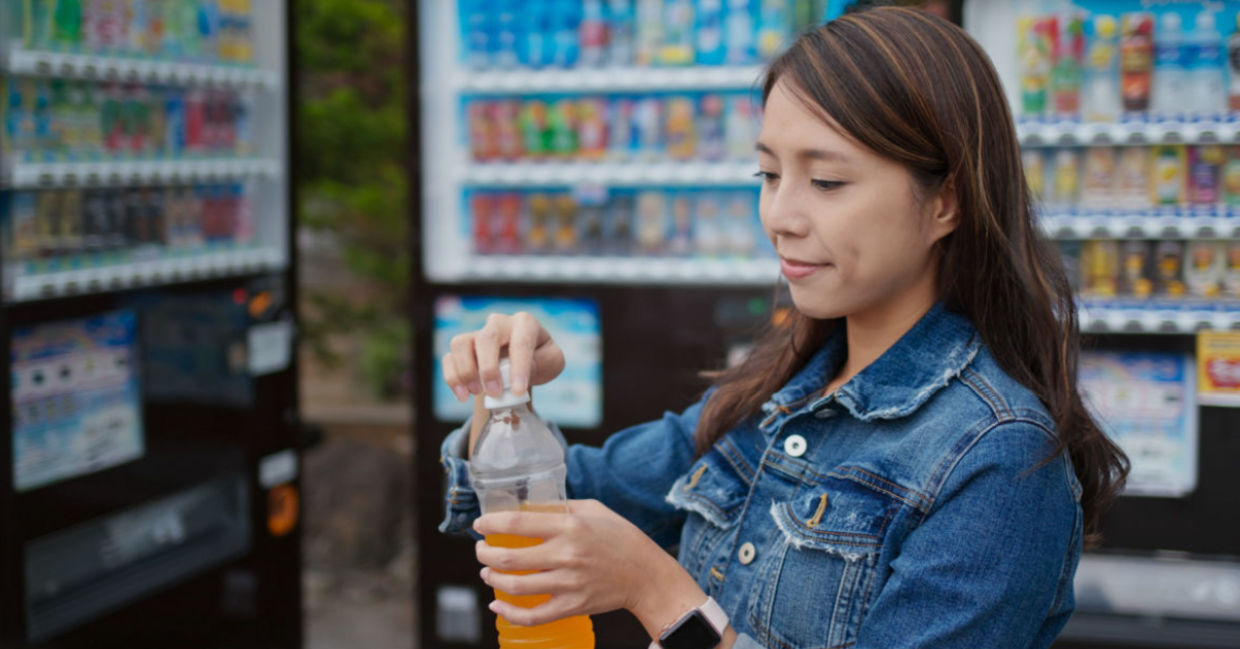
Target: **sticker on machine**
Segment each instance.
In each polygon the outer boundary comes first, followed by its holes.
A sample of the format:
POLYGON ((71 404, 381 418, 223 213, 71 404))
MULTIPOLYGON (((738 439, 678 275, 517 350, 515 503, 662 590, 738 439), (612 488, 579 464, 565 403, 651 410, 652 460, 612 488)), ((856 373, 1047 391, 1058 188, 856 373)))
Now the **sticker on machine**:
POLYGON ((1085 400, 1104 431, 1128 456, 1132 466, 1123 494, 1129 496, 1183 497, 1196 488, 1198 457, 1198 427, 1195 371, 1192 355, 1158 352, 1091 352, 1080 354, 1079 386, 1085 400))

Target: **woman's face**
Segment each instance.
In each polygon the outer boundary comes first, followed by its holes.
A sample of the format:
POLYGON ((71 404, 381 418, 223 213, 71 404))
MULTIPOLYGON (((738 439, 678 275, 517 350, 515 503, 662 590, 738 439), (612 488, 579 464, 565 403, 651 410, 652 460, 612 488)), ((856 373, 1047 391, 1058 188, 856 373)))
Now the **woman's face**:
POLYGON ((763 182, 759 210, 764 229, 777 250, 796 308, 809 317, 823 319, 851 316, 884 309, 910 298, 932 304, 935 289, 933 244, 956 227, 955 200, 947 189, 923 198, 916 193, 913 177, 901 164, 882 157, 842 134, 839 129, 808 110, 781 81, 777 83, 768 98, 757 146, 763 182))

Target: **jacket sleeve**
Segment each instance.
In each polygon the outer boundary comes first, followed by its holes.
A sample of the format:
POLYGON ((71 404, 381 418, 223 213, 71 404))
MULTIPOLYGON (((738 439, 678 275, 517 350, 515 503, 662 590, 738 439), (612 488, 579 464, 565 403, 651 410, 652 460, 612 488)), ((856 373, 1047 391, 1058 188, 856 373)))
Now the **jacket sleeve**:
MULTIPOLYGON (((665 496, 676 479, 688 469, 693 459, 693 433, 708 394, 681 413, 665 413, 660 419, 630 427, 609 436, 600 448, 577 444, 568 446, 566 455, 568 496, 573 499, 596 499, 635 524, 663 547, 670 547, 678 541, 685 514, 666 502, 665 496)), ((469 479, 466 449, 470 424, 466 424, 446 437, 441 447, 441 462, 446 473, 445 500, 445 517, 438 528, 447 533, 471 532, 472 521, 480 515, 477 498, 469 479)), ((563 439, 559 429, 552 424, 552 430, 563 439)))
POLYGON ((1081 549, 1080 491, 1068 459, 1062 454, 1042 463, 1053 447, 1046 429, 1032 423, 1010 422, 994 426, 966 453, 948 475, 928 517, 908 535, 890 566, 891 573, 860 627, 854 649, 954 647, 1024 648, 1049 646, 1073 610, 1072 581, 1081 549))

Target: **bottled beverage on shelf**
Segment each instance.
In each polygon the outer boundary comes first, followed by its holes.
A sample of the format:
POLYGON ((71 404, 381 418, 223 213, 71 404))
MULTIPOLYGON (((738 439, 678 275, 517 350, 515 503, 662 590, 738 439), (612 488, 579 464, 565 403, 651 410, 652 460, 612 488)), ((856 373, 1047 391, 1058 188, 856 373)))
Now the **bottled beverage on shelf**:
POLYGON ((1182 111, 1188 85, 1188 67, 1191 63, 1192 53, 1190 43, 1183 30, 1181 16, 1176 13, 1168 13, 1163 15, 1154 38, 1154 61, 1152 83, 1150 94, 1150 108, 1154 114, 1165 117, 1174 117, 1182 111))
POLYGON ((759 57, 764 60, 776 57, 787 43, 791 34, 791 17, 788 4, 790 0, 760 0, 760 20, 757 41, 757 49, 759 57))
MULTIPOLYGON (((489 413, 469 461, 470 476, 483 513, 502 511, 530 511, 551 512, 569 515, 565 487, 566 471, 563 446, 547 426, 529 407, 529 395, 517 396, 510 391, 510 362, 503 358, 500 369, 505 391, 500 398, 485 397, 483 402, 489 413)), ((500 616, 497 620, 500 647, 553 646, 568 649, 594 649, 593 625, 588 616, 575 616, 546 624, 528 627, 512 625, 500 616)), ((500 547, 527 547, 540 544, 542 539, 496 534, 487 536, 487 543, 500 547)), ((550 595, 515 596, 496 590, 497 598, 520 607, 534 607, 548 600, 550 595)))
POLYGON ((1083 71, 1082 90, 1082 116, 1086 121, 1105 122, 1118 121, 1121 114, 1120 92, 1118 84, 1119 68, 1118 26, 1113 16, 1099 14, 1086 23, 1088 42, 1083 71))
POLYGON ((580 61, 583 66, 599 66, 605 62, 607 55, 607 30, 608 24, 606 20, 604 0, 582 0, 582 19, 579 27, 580 49, 580 61))
POLYGON ((524 194, 516 192, 471 191, 467 197, 473 253, 478 255, 503 254, 558 255, 605 254, 624 256, 726 256, 751 259, 757 252, 754 247, 762 235, 756 208, 756 193, 752 190, 644 190, 639 192, 580 186, 571 192, 540 190, 524 194))
POLYGON ((81 190, 10 191, 2 200, 6 255, 15 260, 49 262, 64 267, 89 267, 121 261, 140 261, 216 248, 248 245, 254 240, 255 230, 249 194, 243 184, 218 186, 81 190))
POLYGON ((696 45, 696 51, 697 63, 705 65, 720 65, 724 63, 727 54, 724 36, 724 0, 699 0, 697 8, 696 45))
MULTIPOLYGON (((532 68, 586 66, 747 65, 776 56, 794 31, 819 25, 826 10, 823 0, 563 0, 495 1, 463 0, 458 5, 462 62, 475 69, 503 69, 518 65, 532 68)), ((223 60, 232 60, 235 36, 225 10, 232 0, 221 2, 220 38, 223 60)))
POLYGON ((1227 39, 1227 57, 1230 80, 1228 88, 1228 110, 1233 111, 1240 111, 1240 12, 1237 12, 1234 22, 1236 29, 1227 39))
POLYGON ((633 0, 607 0, 607 64, 614 66, 625 66, 634 64, 635 47, 634 18, 633 0))
POLYGON ((747 0, 727 0, 728 6, 725 18, 726 50, 726 62, 735 65, 749 63, 757 59, 756 24, 751 3, 747 0))
POLYGON ((1052 59, 1052 35, 1056 29, 1057 21, 1053 16, 1022 16, 1018 21, 1017 47, 1020 66, 1021 113, 1030 116, 1040 116, 1046 111, 1048 103, 1047 99, 1052 59))
POLYGON ((635 15, 635 41, 634 62, 639 66, 650 66, 657 62, 662 41, 664 10, 662 0, 636 0, 635 15))
POLYGON ((194 90, 109 82, 102 84, 78 80, 25 78, 9 80, 7 87, 8 103, 4 106, 6 127, 9 132, 4 144, 11 159, 44 162, 177 158, 188 152, 198 155, 227 156, 248 155, 252 149, 248 96, 242 93, 194 90), (190 98, 188 112, 186 98, 187 92, 190 98))
POLYGON ((1193 115, 1209 117, 1215 116, 1224 110, 1227 102, 1225 79, 1226 70, 1222 36, 1218 29, 1215 11, 1203 10, 1197 14, 1195 28, 1188 37, 1191 58, 1187 65, 1187 72, 1185 100, 1193 115))
POLYGON ((658 50, 658 62, 665 65, 684 65, 694 62, 694 4, 692 0, 663 0, 663 8, 664 14, 661 32, 661 46, 658 50))
POLYGON ((1058 33, 1053 34, 1052 48, 1054 63, 1051 74, 1051 92, 1055 113, 1063 117, 1078 117, 1080 112, 1080 105, 1083 61, 1085 50, 1084 16, 1078 13, 1063 15, 1058 33))
POLYGON ((1122 35, 1120 47, 1121 89, 1124 110, 1130 112, 1143 112, 1149 109, 1153 68, 1153 16, 1147 13, 1131 13, 1122 15, 1121 30, 1122 35))

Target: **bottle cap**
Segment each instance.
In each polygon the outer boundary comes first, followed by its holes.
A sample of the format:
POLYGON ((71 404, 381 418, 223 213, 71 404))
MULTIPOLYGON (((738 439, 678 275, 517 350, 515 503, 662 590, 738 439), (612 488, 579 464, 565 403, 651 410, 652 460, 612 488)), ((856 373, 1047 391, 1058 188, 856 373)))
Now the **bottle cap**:
POLYGON ((487 409, 493 409, 510 407, 524 403, 528 403, 531 400, 527 389, 526 394, 520 396, 514 395, 511 391, 511 365, 508 358, 502 358, 499 363, 499 370, 504 393, 499 397, 492 397, 488 395, 484 397, 484 407, 487 409))

